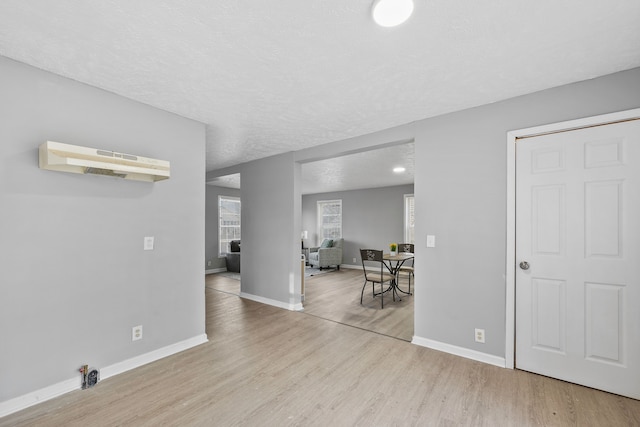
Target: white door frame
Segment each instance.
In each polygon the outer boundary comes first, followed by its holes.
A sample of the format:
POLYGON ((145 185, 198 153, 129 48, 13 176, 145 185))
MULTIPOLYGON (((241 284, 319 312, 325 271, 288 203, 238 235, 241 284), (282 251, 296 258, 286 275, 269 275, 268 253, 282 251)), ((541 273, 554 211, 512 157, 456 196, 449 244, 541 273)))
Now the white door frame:
POLYGON ((640 108, 551 124, 510 131, 507 134, 507 211, 506 216, 507 220, 506 241, 506 306, 505 367, 511 369, 515 367, 515 270, 516 263, 515 250, 516 225, 515 220, 516 198, 515 187, 516 173, 515 166, 516 154, 515 145, 518 138, 537 136, 544 134, 561 132, 631 120, 640 118, 640 108))

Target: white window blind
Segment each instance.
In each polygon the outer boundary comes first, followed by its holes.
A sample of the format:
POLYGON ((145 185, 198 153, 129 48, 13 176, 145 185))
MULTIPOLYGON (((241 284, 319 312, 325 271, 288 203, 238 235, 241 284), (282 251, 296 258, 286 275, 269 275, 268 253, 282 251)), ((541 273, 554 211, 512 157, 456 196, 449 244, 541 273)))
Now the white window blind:
POLYGON ((404 224, 405 238, 404 243, 415 243, 415 239, 414 222, 415 218, 414 211, 414 194, 408 194, 404 196, 404 224))
POLYGON ((318 244, 321 243, 324 238, 337 239, 342 237, 342 200, 317 201, 318 240, 318 244))
POLYGON ((229 252, 229 243, 233 240, 239 240, 241 237, 241 203, 239 198, 226 196, 218 196, 219 224, 219 255, 221 256, 229 252))

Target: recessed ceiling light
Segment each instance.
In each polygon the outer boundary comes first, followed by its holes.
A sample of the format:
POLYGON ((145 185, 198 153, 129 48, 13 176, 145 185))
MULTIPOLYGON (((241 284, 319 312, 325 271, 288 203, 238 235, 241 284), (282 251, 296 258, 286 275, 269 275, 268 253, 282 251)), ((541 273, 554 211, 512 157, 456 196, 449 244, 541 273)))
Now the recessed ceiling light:
POLYGON ((395 167, 393 170, 394 173, 401 173, 405 172, 406 169, 403 167, 395 167))
POLYGON ((372 13, 374 21, 379 25, 385 27, 391 27, 399 25, 407 20, 412 14, 414 7, 413 0, 375 0, 372 7, 372 13))

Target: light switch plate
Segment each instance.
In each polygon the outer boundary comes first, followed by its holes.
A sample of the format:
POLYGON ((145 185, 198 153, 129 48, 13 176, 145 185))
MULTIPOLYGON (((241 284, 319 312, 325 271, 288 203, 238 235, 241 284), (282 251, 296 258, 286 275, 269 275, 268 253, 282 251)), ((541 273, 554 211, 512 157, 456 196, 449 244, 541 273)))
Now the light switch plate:
POLYGON ((144 237, 144 250, 153 250, 154 248, 154 237, 152 236, 146 236, 148 237, 144 237))
POLYGON ((433 235, 427 235, 427 247, 435 247, 435 236, 433 235))

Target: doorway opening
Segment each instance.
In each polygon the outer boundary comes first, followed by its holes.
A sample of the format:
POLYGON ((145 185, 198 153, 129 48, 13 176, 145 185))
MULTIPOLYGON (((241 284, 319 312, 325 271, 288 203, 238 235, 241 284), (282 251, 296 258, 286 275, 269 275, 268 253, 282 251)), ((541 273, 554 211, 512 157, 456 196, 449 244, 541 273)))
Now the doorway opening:
MULTIPOLYGON (((335 206, 340 206, 340 223, 342 252, 339 271, 334 265, 322 266, 321 274, 305 275, 304 282, 305 290, 304 313, 322 318, 409 341, 413 338, 414 315, 413 310, 413 296, 402 295, 402 301, 393 302, 390 294, 385 296, 384 309, 380 309, 379 297, 373 298, 368 287, 362 306, 360 302, 360 295, 364 279, 359 249, 364 248, 378 248, 388 253, 390 243, 414 243, 407 241, 405 207, 407 203, 407 195, 413 195, 414 151, 413 139, 318 160, 301 162, 302 250, 306 257, 320 246, 325 236, 323 225, 332 218, 319 220, 319 204, 335 206), (392 315, 398 321, 383 320, 392 315), (404 171, 393 172, 397 167, 404 167, 404 171)), ((407 289, 408 283, 403 276, 401 286, 407 289)))
POLYGON ((217 177, 208 180, 206 194, 206 219, 205 234, 206 247, 205 254, 207 262, 205 284, 216 290, 240 296, 241 288, 241 180, 240 173, 217 177))

